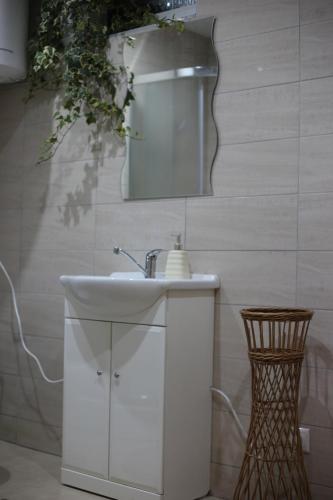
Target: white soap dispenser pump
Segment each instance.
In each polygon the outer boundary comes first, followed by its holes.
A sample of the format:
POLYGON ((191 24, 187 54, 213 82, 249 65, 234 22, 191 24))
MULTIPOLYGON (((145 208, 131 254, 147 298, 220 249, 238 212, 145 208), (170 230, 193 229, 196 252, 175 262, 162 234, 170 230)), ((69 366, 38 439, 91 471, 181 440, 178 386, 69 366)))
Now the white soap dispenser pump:
POLYGON ((174 250, 168 252, 165 274, 165 279, 190 279, 191 275, 190 272, 188 254, 185 250, 182 249, 181 240, 181 234, 176 234, 176 242, 174 246, 174 250))

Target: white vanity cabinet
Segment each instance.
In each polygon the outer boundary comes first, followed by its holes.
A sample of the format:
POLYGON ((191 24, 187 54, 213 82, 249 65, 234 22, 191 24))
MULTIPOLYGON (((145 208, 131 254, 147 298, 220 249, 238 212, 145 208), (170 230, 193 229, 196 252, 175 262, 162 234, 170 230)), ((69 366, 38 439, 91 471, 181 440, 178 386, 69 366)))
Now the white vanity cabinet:
POLYGON ((109 475, 110 479, 161 494, 163 492, 162 475, 164 391, 165 345, 165 327, 123 324, 112 323, 112 370, 110 424, 110 450, 109 475))
POLYGON ((93 311, 66 290, 65 319, 64 404, 62 483, 119 500, 191 500, 206 495, 209 489, 211 417, 211 397, 214 308, 214 288, 198 290, 167 290, 147 309, 127 315, 114 313, 108 317, 107 311, 93 311))
POLYGON ((63 466, 75 469, 107 479, 108 475, 108 468, 109 446, 106 437, 109 433, 109 408, 111 356, 111 328, 109 323, 74 319, 65 319, 65 330, 64 399, 63 432, 63 466))
POLYGON ((164 388, 165 327, 112 323, 86 320, 66 319, 65 349, 66 353, 64 401, 64 433, 63 462, 64 466, 103 478, 134 485, 152 491, 162 493, 162 464, 164 388))

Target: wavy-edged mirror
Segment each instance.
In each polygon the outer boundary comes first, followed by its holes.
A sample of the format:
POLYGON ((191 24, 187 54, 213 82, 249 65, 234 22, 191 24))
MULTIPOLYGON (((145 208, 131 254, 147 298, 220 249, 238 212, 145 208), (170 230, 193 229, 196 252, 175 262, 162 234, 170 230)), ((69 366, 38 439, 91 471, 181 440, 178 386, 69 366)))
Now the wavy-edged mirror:
POLYGON ((126 200, 208 195, 212 194, 211 173, 217 147, 217 132, 212 111, 212 101, 218 75, 218 63, 213 41, 214 17, 186 22, 184 32, 175 32, 174 30, 149 28, 131 33, 134 46, 124 45, 124 64, 135 74, 134 87, 135 101, 132 102, 127 115, 127 124, 130 128, 132 137, 127 138, 126 158, 122 178, 122 195, 126 200))

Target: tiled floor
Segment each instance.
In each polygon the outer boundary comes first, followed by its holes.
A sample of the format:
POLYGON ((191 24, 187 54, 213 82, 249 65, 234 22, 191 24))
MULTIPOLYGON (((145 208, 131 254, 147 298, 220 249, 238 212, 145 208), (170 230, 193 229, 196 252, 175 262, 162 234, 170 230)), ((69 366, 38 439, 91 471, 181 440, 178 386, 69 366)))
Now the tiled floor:
MULTIPOLYGON (((4 442, 0 441, 0 500, 101 500, 102 497, 91 494, 61 485, 59 481, 60 473, 60 458, 55 456, 28 449, 4 442)), ((204 500, 215 500, 212 496, 204 500)))

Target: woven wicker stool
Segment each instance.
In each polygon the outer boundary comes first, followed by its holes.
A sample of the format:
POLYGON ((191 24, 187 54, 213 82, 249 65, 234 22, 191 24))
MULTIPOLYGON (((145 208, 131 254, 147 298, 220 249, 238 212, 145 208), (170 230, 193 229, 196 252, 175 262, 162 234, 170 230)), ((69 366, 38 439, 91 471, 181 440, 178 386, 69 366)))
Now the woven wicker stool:
POLYGON ((299 428, 298 409, 299 384, 306 337, 313 311, 304 309, 255 308, 241 310, 247 338, 252 376, 252 400, 251 419, 245 453, 233 499, 268 500, 274 499, 307 500, 311 498, 304 462, 299 428))

